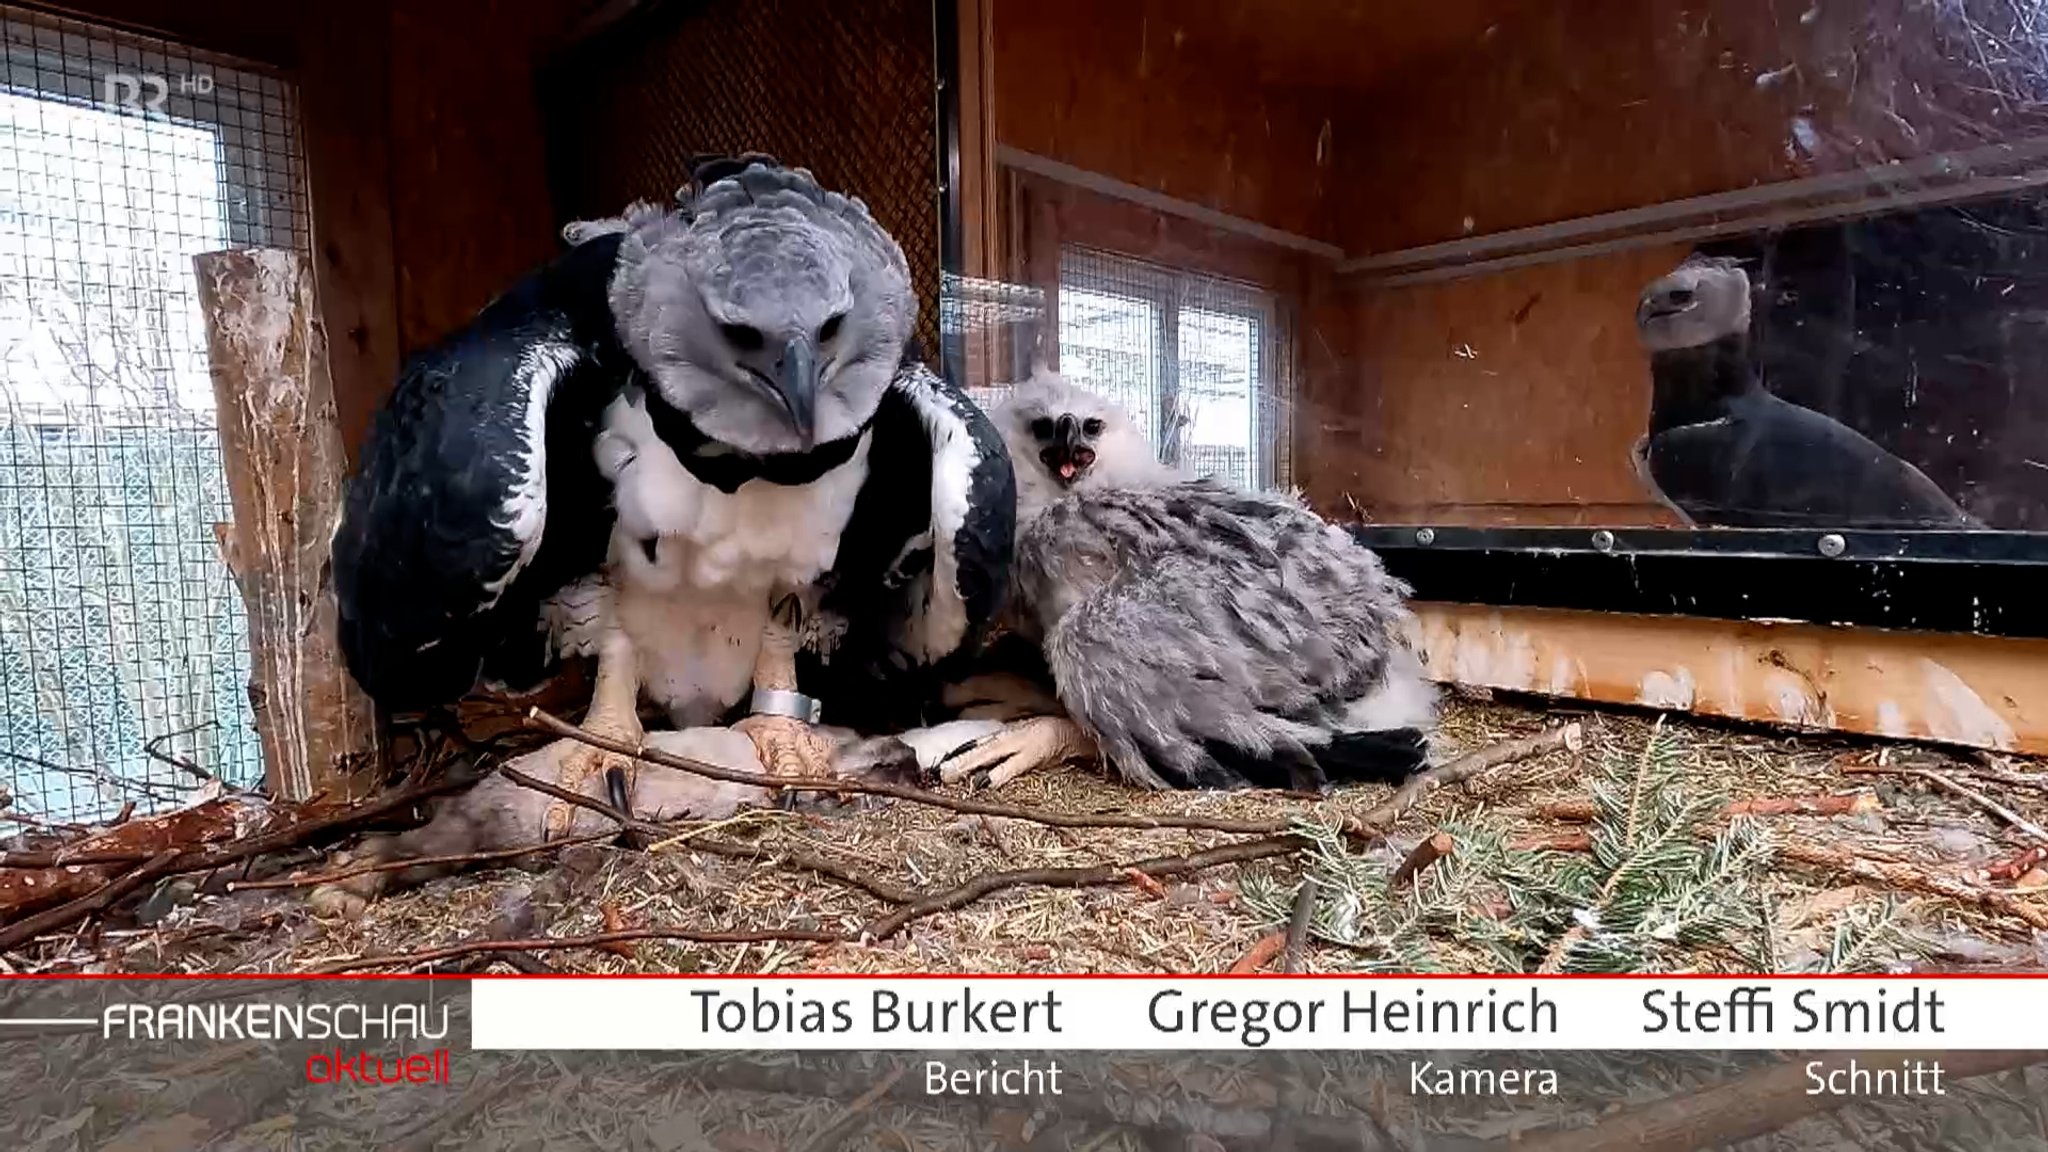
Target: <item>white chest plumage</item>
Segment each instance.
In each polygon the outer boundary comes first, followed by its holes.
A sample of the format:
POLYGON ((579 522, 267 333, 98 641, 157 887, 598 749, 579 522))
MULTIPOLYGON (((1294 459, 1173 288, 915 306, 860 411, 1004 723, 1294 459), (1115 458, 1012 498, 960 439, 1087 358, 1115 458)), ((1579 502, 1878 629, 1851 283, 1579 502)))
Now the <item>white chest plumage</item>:
POLYGON ((868 440, 865 436, 850 460, 806 485, 783 486, 755 480, 728 494, 695 478, 655 433, 637 398, 622 398, 609 409, 596 449, 600 469, 613 485, 617 513, 604 589, 582 585, 557 599, 557 645, 564 651, 593 651, 597 630, 617 626, 634 642, 643 690, 681 725, 708 724, 745 695, 775 598, 808 588, 834 564, 841 536, 867 473, 868 440), (584 610, 560 611, 580 591, 584 610))

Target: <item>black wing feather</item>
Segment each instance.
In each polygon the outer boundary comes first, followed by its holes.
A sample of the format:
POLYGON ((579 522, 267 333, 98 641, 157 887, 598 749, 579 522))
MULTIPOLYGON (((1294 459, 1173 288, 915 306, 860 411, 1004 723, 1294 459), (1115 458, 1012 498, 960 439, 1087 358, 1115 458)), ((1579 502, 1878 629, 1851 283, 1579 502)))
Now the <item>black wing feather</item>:
POLYGON ((608 487, 597 470, 591 447, 604 409, 628 380, 631 365, 614 334, 605 293, 620 241, 614 234, 580 244, 529 276, 440 343, 408 359, 359 456, 332 547, 341 644, 351 672, 369 695, 387 710, 402 712, 445 705, 471 690, 482 670, 539 672, 544 664, 537 607, 548 595, 599 568, 613 522, 608 487), (523 545, 502 520, 530 449, 524 377, 543 348, 559 363, 545 418, 547 508, 539 546, 508 584, 523 545))
POLYGON ((912 357, 907 359, 876 413, 868 458, 870 471, 842 536, 834 567, 826 577, 821 609, 844 626, 824 657, 806 654, 799 674, 836 722, 868 731, 898 731, 933 721, 940 685, 977 651, 1005 601, 1014 542, 1016 492, 1014 472, 997 431, 973 400, 912 357), (964 509, 941 507, 936 493, 964 493, 964 509), (942 633, 935 645, 924 642, 928 632, 942 633), (956 635, 947 622, 961 623, 956 635))

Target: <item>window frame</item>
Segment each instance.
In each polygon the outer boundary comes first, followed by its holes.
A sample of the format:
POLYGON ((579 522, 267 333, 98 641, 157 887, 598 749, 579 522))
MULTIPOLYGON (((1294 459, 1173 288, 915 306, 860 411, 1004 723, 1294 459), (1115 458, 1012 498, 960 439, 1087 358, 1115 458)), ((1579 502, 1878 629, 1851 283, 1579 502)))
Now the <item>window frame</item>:
POLYGON ((1150 431, 1164 461, 1177 466, 1183 458, 1182 427, 1175 417, 1181 389, 1180 321, 1183 309, 1245 319, 1252 325, 1253 361, 1249 389, 1248 469, 1254 486, 1268 491, 1285 487, 1291 480, 1291 418, 1294 386, 1286 304, 1279 294, 1263 286, 1197 269, 1177 268, 1086 243, 1061 243, 1057 278, 1058 290, 1075 289, 1149 303, 1159 317, 1154 350, 1158 376, 1154 381, 1157 426, 1150 431), (1114 270, 1114 284, 1093 286, 1080 277, 1070 279, 1070 270, 1084 262, 1114 270))

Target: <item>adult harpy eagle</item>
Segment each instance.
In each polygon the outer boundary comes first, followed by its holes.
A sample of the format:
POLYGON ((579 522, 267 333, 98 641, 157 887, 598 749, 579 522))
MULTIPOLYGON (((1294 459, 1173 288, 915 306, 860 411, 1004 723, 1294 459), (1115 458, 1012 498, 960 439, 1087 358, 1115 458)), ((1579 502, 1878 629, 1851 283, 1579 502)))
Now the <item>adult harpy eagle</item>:
POLYGON ((1926 475, 1848 426, 1768 392, 1759 379, 1750 356, 1751 283, 1738 261, 1695 254, 1647 287, 1640 296, 1636 320, 1640 340, 1651 357, 1653 388, 1648 430, 1630 452, 1640 480, 1656 497, 1691 523, 1720 526, 1894 529, 1980 527, 1926 475))
MULTIPOLYGON (((908 352, 915 308, 905 256, 859 200, 822 189, 809 173, 754 156, 743 167, 720 157, 672 210, 637 204, 619 219, 565 229, 575 244, 446 339, 408 362, 360 457, 333 548, 344 652, 359 683, 388 711, 424 710, 452 702, 485 678, 530 685, 558 654, 597 655, 600 703, 634 697, 604 686, 628 678, 681 728, 722 722, 755 689, 745 726, 771 770, 822 774, 830 748, 811 729, 826 702, 798 692, 794 650, 813 641, 834 669, 927 669, 975 647, 1006 582, 1014 518, 1013 473, 985 416, 908 352)), ((638 734, 637 718, 595 705, 585 726, 622 737, 638 734)), ((632 775, 630 762, 582 752, 564 787, 609 764, 632 775)))
POLYGON ((1404 635, 1407 592, 1348 531, 1327 523, 1290 496, 1236 490, 1214 479, 1192 478, 1159 464, 1122 409, 1041 370, 994 412, 1017 472, 1019 524, 1010 624, 1018 635, 1038 641, 1065 716, 1038 716, 1010 725, 941 765, 942 775, 954 780, 988 767, 995 785, 1037 765, 1099 751, 1127 782, 1152 789, 1249 786, 1315 790, 1337 782, 1398 779, 1423 766, 1436 697, 1404 635))

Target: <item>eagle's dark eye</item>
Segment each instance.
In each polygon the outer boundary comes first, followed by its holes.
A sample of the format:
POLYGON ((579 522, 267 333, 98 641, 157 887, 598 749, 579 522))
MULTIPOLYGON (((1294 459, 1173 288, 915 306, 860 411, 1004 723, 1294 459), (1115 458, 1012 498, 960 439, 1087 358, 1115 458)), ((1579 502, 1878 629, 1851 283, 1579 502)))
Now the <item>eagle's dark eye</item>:
POLYGON ((819 340, 823 342, 832 340, 838 333, 845 318, 845 313, 832 315, 826 320, 819 330, 819 340))
POLYGON ((1082 430, 1085 435, 1092 437, 1100 435, 1104 429, 1104 421, 1098 418, 1088 418, 1083 422, 1082 430))
POLYGON ((722 324, 718 327, 725 339, 735 347, 743 351, 757 351, 765 345, 765 339, 761 331, 750 326, 739 324, 722 324))
POLYGON ((1032 434, 1035 438, 1042 440, 1049 440, 1055 433, 1055 423, 1048 417, 1040 417, 1032 421, 1029 427, 1032 434))

